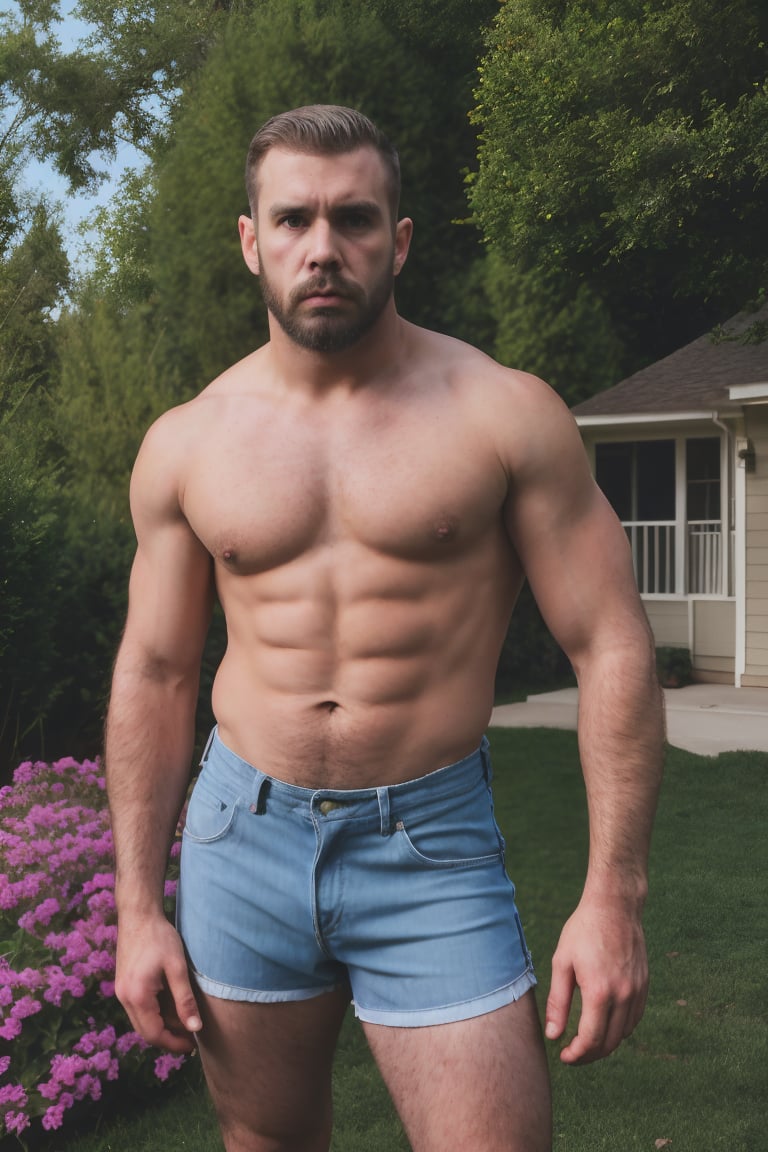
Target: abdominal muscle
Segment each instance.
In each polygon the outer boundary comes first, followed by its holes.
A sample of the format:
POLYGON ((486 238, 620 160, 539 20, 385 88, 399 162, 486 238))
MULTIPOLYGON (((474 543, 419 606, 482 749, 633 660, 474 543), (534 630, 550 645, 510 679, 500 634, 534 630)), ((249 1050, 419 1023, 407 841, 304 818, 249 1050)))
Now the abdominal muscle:
POLYGON ((464 757, 477 747, 490 717, 496 664, 517 587, 508 565, 489 555, 434 563, 413 564, 379 556, 335 558, 321 555, 297 561, 286 570, 251 576, 219 572, 218 587, 228 626, 228 647, 214 682, 213 706, 223 743, 266 774, 303 787, 344 789, 383 786, 413 779, 464 757))

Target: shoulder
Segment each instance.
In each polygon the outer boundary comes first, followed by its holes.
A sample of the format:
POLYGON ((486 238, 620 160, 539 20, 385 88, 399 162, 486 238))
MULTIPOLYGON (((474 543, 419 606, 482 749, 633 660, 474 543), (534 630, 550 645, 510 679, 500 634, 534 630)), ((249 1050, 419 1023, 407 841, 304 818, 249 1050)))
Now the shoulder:
POLYGON ((551 456, 553 450, 582 452, 582 442, 574 418, 560 396, 544 380, 527 372, 507 367, 473 346, 451 337, 417 328, 415 337, 420 347, 420 358, 438 369, 440 375, 450 387, 452 395, 474 425, 483 428, 494 442, 500 459, 517 473, 524 464, 535 465, 542 457, 551 456))
POLYGON ((225 371, 193 398, 168 410, 155 420, 145 434, 135 462, 131 484, 132 492, 152 491, 167 492, 171 489, 182 492, 189 472, 225 423, 239 420, 243 394, 252 390, 260 374, 255 353, 225 371))

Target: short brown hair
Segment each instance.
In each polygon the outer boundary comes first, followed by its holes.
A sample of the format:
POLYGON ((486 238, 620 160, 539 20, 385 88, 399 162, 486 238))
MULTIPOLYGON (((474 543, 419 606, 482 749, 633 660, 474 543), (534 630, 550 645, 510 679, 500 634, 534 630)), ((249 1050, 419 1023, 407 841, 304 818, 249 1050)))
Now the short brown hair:
POLYGON ((284 112, 270 118, 257 132, 250 143, 246 165, 246 188, 252 211, 255 212, 258 168, 266 153, 273 147, 282 147, 289 150, 318 155, 340 154, 368 146, 374 147, 382 158, 389 175, 391 207, 396 220, 400 194, 400 165, 397 150, 371 120, 356 110, 342 106, 315 104, 284 112))

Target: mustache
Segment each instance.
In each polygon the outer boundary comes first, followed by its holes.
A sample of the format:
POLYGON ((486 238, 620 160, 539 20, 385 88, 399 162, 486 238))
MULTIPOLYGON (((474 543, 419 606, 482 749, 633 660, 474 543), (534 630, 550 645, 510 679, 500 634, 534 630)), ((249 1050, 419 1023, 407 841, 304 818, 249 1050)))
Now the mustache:
POLYGON ((311 277, 291 293, 292 302, 297 303, 318 294, 333 294, 354 300, 360 300, 362 293, 358 286, 348 282, 342 277, 325 273, 311 277))

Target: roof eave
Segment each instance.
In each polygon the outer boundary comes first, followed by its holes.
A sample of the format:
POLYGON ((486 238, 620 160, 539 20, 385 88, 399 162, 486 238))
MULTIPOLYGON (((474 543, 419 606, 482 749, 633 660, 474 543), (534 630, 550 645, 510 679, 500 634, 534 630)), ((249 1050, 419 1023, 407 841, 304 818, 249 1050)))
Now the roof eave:
POLYGON ((710 421, 719 414, 711 409, 704 411, 700 410, 684 411, 639 413, 574 415, 577 425, 582 428, 636 425, 682 423, 710 421))
POLYGON ((739 401, 747 403, 768 400, 768 382, 757 382, 755 383, 729 386, 728 391, 729 397, 731 401, 739 401))

